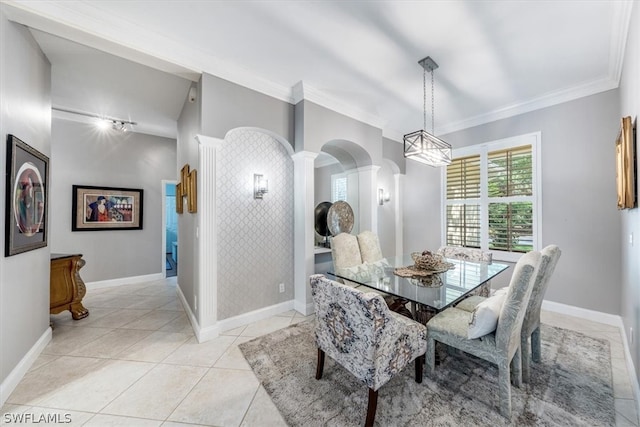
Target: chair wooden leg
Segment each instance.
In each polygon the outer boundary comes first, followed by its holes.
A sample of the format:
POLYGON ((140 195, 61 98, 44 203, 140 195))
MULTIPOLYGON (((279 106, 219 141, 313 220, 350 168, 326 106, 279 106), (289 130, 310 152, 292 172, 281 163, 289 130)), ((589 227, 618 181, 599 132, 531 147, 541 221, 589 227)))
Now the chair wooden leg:
POLYGON ((425 355, 421 355, 415 359, 415 379, 416 383, 420 383, 422 382, 423 374, 423 365, 425 361, 425 355))
POLYGON ((325 352, 322 350, 318 348, 317 365, 316 374, 316 378, 317 380, 321 379, 323 372, 324 363, 325 357, 325 352))
POLYGON ((365 427, 369 427, 373 426, 377 408, 377 404, 378 392, 373 390, 374 389, 369 388, 368 406, 366 419, 365 423, 365 427))
POLYGON ((511 418, 511 400, 510 367, 510 362, 506 360, 502 360, 498 365, 499 373, 499 378, 498 382, 499 388, 499 406, 501 415, 509 419, 511 418))
POLYGON ((531 356, 533 361, 537 363, 541 362, 541 351, 540 330, 539 326, 531 333, 531 352, 532 352, 531 356))
POLYGON ((520 346, 522 362, 522 380, 527 384, 530 380, 530 368, 531 360, 530 355, 529 340, 525 333, 521 338, 521 346, 520 346))

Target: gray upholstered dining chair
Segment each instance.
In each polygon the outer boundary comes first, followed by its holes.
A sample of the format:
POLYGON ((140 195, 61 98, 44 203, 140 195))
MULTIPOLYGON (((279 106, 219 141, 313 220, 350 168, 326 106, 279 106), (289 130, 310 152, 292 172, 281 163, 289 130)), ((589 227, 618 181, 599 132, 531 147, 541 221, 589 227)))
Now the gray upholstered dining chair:
POLYGON ((331 280, 322 275, 311 275, 310 280, 316 318, 315 338, 318 349, 316 379, 320 380, 323 374, 325 354, 369 387, 368 405, 365 426, 373 426, 377 406, 378 390, 415 359, 415 381, 421 384, 427 331, 424 325, 393 312, 389 309, 380 295, 360 291, 331 280))
MULTIPOLYGON (((443 246, 438 249, 436 253, 446 258, 475 261, 492 262, 492 253, 481 250, 482 249, 453 246, 443 246)), ((490 280, 479 287, 475 294, 484 297, 489 297, 491 286, 490 280)))
MULTIPOLYGON (((535 362, 540 362, 541 358, 540 325, 540 317, 541 307, 550 279, 554 272, 557 264, 561 255, 561 249, 556 245, 549 245, 542 249, 540 266, 528 305, 523 323, 521 334, 522 376, 524 382, 529 382, 530 376, 530 361, 531 359, 535 362), (531 358, 528 355, 531 348, 531 358), (529 339, 531 339, 531 346, 529 346, 529 339)), ((474 296, 464 300, 455 307, 466 311, 473 312, 479 303, 485 300, 485 298, 474 296)))
POLYGON ((540 252, 532 251, 522 256, 515 266, 504 304, 500 312, 495 331, 481 337, 473 339, 468 338, 469 325, 472 320, 472 313, 453 307, 445 310, 433 317, 427 324, 427 339, 426 368, 428 377, 433 373, 435 366, 435 349, 436 341, 458 349, 495 364, 498 366, 499 403, 500 413, 510 419, 511 409, 511 376, 513 375, 515 386, 521 386, 521 331, 526 310, 533 288, 541 258, 540 252))
MULTIPOLYGON (((343 269, 356 268, 363 264, 359 247, 357 237, 348 233, 339 233, 339 234, 331 238, 331 252, 334 270, 339 275, 343 269)), ((353 287, 355 284, 352 282, 344 281, 340 279, 341 282, 353 287)))
POLYGON ((541 357, 540 320, 541 307, 551 275, 552 276, 561 255, 561 251, 557 245, 549 245, 541 251, 543 256, 548 259, 540 279, 535 285, 529 302, 522 329, 521 338, 523 380, 529 383, 530 375, 529 338, 531 338, 531 359, 539 364, 541 357))
MULTIPOLYGON (((390 267, 389 263, 383 256, 378 236, 377 234, 369 230, 365 230, 358 234, 357 238, 361 256, 363 263, 367 264, 367 268, 375 272, 380 269, 390 267)), ((408 302, 405 298, 395 297, 388 294, 376 291, 376 293, 380 293, 384 297, 387 304, 392 311, 396 312, 408 317, 413 318, 411 312, 407 307, 408 302)))
POLYGON ((380 245, 378 236, 370 230, 366 230, 357 235, 357 239, 360 251, 362 262, 366 262, 371 263, 379 261, 383 259, 383 257, 380 245))

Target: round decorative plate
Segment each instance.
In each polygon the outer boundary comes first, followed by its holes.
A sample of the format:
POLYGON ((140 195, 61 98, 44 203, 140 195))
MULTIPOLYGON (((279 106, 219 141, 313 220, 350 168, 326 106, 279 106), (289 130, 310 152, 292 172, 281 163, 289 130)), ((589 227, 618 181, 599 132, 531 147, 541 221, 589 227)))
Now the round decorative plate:
POLYGON ((327 214, 333 203, 326 201, 318 204, 315 208, 314 214, 315 220, 315 230, 319 235, 324 237, 328 235, 327 218, 327 214))
POLYGON ((354 214, 350 205, 344 201, 336 201, 329 209, 327 215, 327 225, 332 236, 334 236, 342 232, 350 233, 354 224, 354 214))

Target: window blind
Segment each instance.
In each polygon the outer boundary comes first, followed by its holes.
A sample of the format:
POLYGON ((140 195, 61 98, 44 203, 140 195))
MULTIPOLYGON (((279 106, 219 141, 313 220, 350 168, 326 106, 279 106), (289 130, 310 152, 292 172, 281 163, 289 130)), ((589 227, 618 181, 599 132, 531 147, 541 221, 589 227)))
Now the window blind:
POLYGON ((471 150, 473 154, 453 159, 446 171, 446 225, 445 236, 447 245, 477 248, 509 252, 527 252, 533 249, 534 242, 535 202, 534 186, 533 149, 532 144, 525 144, 521 140, 511 145, 501 144, 492 149, 491 143, 471 150))

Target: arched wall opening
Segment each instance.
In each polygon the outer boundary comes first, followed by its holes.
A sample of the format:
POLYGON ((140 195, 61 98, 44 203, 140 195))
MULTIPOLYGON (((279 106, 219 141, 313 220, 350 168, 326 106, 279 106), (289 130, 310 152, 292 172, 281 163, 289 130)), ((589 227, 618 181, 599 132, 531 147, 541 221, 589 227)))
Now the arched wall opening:
POLYGON ((294 286, 293 282, 294 260, 293 240, 294 230, 293 161, 291 143, 267 130, 256 128, 235 128, 225 135, 224 142, 216 149, 216 194, 215 198, 217 246, 217 319, 222 320, 294 299, 294 286), (254 174, 262 174, 268 181, 268 191, 262 199, 254 199, 254 174), (280 284, 284 284, 282 292, 280 284))

